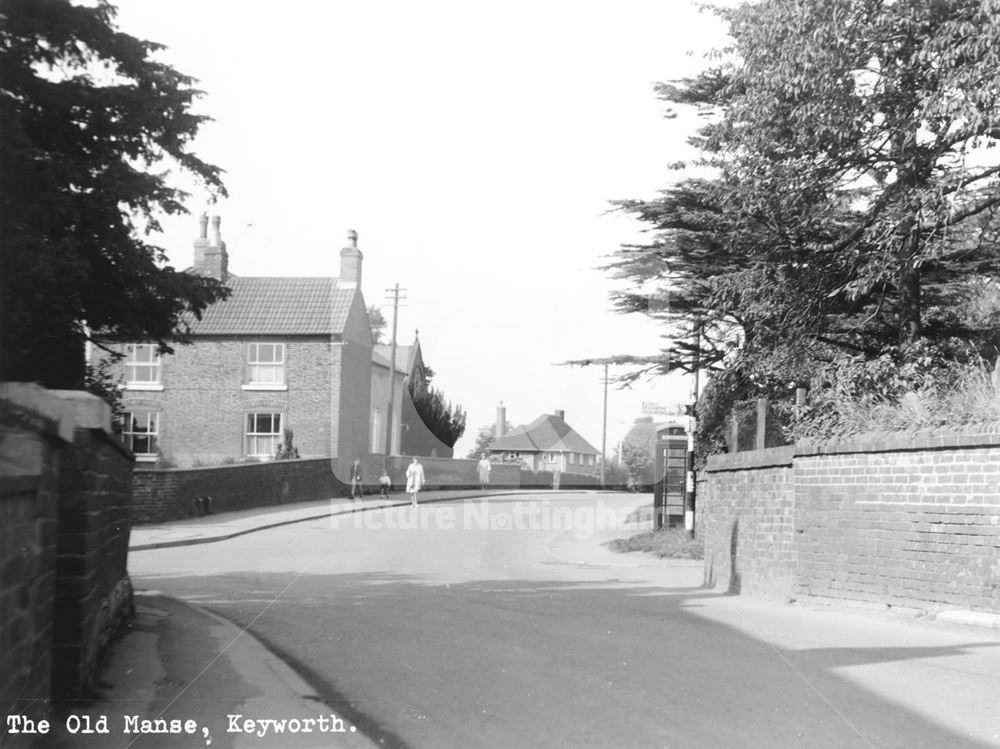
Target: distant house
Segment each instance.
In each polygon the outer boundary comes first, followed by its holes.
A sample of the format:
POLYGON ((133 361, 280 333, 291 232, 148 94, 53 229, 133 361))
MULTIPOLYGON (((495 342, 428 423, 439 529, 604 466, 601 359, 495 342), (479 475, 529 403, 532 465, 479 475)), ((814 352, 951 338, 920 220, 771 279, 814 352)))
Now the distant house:
POLYGON ((372 424, 373 350, 369 322, 361 287, 363 257, 353 230, 339 256, 339 275, 327 277, 242 277, 229 273, 227 248, 220 236, 218 215, 212 218, 212 237, 208 236, 208 216, 203 216, 194 248, 193 272, 214 276, 231 286, 232 296, 207 308, 200 320, 190 319, 191 344, 174 346, 174 355, 160 356, 151 342, 115 343, 125 356, 118 366, 123 388, 123 437, 138 461, 185 466, 273 458, 286 428, 294 431, 294 444, 302 458, 337 457, 341 474, 354 458, 368 454, 373 444, 372 424))
MULTIPOLYGON (((564 411, 557 410, 552 414, 543 414, 528 425, 514 428, 509 432, 502 434, 489 445, 488 450, 491 457, 507 460, 518 460, 528 468, 537 471, 541 470, 591 474, 598 470, 601 453, 566 423, 564 411)), ((497 422, 502 431, 505 421, 505 415, 502 407, 497 422)))

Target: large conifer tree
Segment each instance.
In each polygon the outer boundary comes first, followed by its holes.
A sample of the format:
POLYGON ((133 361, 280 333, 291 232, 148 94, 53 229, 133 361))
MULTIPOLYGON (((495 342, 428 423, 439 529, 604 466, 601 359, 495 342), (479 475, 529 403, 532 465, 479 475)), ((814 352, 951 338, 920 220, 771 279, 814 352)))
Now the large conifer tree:
POLYGON ((206 116, 191 113, 191 105, 199 94, 192 79, 156 60, 157 44, 135 38, 114 28, 115 9, 105 0, 93 6, 77 6, 67 0, 0 0, 0 319, 0 379, 38 381, 49 387, 78 388, 84 381, 84 343, 90 333, 157 342, 167 351, 186 312, 198 313, 227 292, 220 282, 183 273, 165 264, 164 250, 146 241, 158 229, 157 216, 184 212, 185 193, 169 183, 170 169, 192 174, 216 194, 224 194, 219 169, 198 159, 188 148, 206 116))

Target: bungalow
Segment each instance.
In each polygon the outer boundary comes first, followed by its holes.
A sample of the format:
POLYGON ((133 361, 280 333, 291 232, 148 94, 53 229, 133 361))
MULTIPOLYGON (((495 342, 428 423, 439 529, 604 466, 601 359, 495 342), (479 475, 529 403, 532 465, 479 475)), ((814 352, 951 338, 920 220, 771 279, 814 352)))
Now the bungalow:
POLYGON ((501 434, 487 447, 491 458, 519 461, 528 468, 536 471, 540 470, 591 474, 599 469, 600 452, 566 423, 564 410, 557 410, 552 414, 543 414, 528 425, 514 428, 508 433, 503 432, 505 421, 505 410, 502 406, 498 411, 497 427, 501 434))

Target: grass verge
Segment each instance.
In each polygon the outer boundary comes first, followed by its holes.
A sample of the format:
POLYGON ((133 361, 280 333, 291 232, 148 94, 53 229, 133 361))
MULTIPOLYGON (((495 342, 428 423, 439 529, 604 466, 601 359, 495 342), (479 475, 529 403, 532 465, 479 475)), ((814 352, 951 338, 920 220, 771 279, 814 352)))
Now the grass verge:
POLYGON ((619 553, 644 552, 653 554, 659 558, 701 560, 704 556, 703 542, 699 539, 690 539, 686 530, 679 528, 665 529, 646 531, 627 538, 612 540, 605 545, 612 550, 619 553))

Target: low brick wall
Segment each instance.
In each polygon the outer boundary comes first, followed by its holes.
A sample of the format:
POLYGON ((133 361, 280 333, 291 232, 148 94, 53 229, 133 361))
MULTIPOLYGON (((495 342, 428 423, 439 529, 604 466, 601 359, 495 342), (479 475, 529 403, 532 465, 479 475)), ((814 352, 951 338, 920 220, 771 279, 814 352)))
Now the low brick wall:
MULTIPOLYGON (((197 498, 211 497, 211 511, 215 513, 347 496, 350 488, 345 481, 349 475, 335 476, 336 459, 303 459, 180 469, 159 469, 137 465, 132 476, 132 521, 138 523, 162 522, 196 516, 204 511, 197 498)), ((425 475, 425 490, 454 489, 479 489, 477 460, 420 457, 425 475)), ((490 488, 552 488, 552 476, 522 471, 518 465, 494 464, 491 473, 490 488)), ((378 480, 385 462, 381 456, 369 456, 363 460, 362 474, 365 494, 379 493, 378 480)), ((406 456, 393 456, 387 461, 393 492, 403 491, 406 483, 405 473, 413 458, 406 456)), ((560 487, 595 487, 600 483, 596 477, 562 473, 560 487)))
MULTIPOLYGON (((51 694, 52 648, 56 559, 55 532, 58 497, 58 474, 53 462, 55 451, 42 431, 17 428, 5 417, 3 425, 5 432, 0 448, 4 471, 0 477, 0 634, 0 715, 23 714, 36 721, 48 717, 48 700, 51 694), (12 466, 9 457, 16 454, 17 463, 12 466)), ((0 724, 0 737, 7 727, 0 724)))
MULTIPOLYGON (((110 408, 96 397, 77 391, 47 391, 33 384, 0 383, 0 469, 0 716, 23 714, 35 720, 47 718, 52 699, 85 697, 97 691, 99 653, 132 610, 131 589, 126 566, 130 526, 129 499, 132 458, 110 434, 110 408)), ((14 747, 31 745, 25 735, 6 735, 6 724, 0 726, 0 745, 14 747)))
POLYGON ((706 582, 714 586, 775 597, 817 596, 934 610, 953 606, 1000 611, 1000 424, 986 424, 956 432, 942 431, 872 435, 846 442, 816 446, 807 445, 711 457, 699 485, 698 526, 706 547, 706 582))
MULTIPOLYGON (((419 457, 420 463, 424 466, 425 490, 476 489, 480 488, 477 465, 478 461, 473 459, 459 459, 419 457)), ((519 484, 519 471, 517 465, 493 464, 491 469, 490 488, 517 488, 519 484)), ((406 480, 405 476, 407 468, 412 463, 412 457, 404 456, 394 456, 389 459, 389 472, 395 489, 405 489, 406 480)))
POLYGON ((113 438, 100 429, 77 429, 73 444, 64 448, 61 455, 57 533, 57 558, 53 686, 56 697, 75 697, 97 692, 98 656, 132 609, 132 588, 126 573, 130 532, 132 456, 113 438))
POLYGON ((160 522, 194 516, 201 512, 195 500, 203 496, 211 497, 213 513, 331 498, 346 494, 345 485, 334 476, 332 460, 324 458, 263 462, 203 468, 177 469, 145 469, 137 466, 133 478, 133 518, 138 523, 160 522))
POLYGON ((714 459, 709 479, 698 486, 698 516, 696 523, 705 545, 706 583, 736 593, 740 592, 778 598, 790 594, 794 587, 796 558, 794 524, 794 507, 793 448, 771 448, 765 450, 735 454, 723 463, 714 459))

